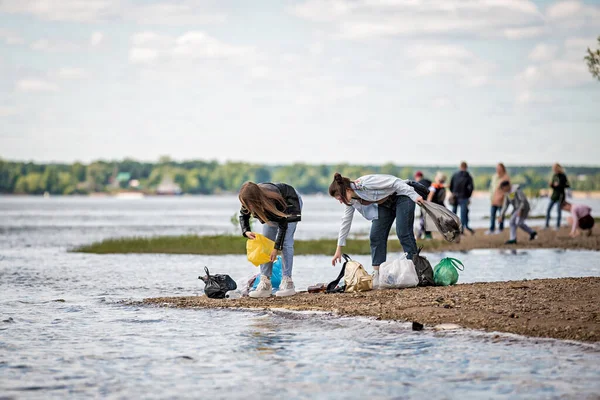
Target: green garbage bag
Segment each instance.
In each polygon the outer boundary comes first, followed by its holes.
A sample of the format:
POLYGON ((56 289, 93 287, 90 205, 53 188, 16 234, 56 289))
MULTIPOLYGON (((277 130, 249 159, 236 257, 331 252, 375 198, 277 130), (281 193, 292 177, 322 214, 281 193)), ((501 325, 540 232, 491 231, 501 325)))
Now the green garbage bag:
POLYGON ((448 257, 443 259, 438 263, 434 269, 434 281, 437 286, 447 286, 456 284, 459 276, 458 271, 464 271, 464 265, 457 259, 448 257))

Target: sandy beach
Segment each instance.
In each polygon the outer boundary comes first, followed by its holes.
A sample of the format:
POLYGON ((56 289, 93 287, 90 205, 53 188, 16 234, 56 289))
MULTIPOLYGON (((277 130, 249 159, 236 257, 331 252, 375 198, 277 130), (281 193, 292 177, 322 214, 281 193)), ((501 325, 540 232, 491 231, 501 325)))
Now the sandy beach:
MULTIPOLYGON (((495 248, 504 249, 550 248, 567 249, 591 250, 600 251, 600 224, 596 224, 594 228, 591 236, 581 235, 575 238, 569 237, 570 228, 564 227, 557 231, 550 229, 545 230, 540 228, 534 228, 538 234, 535 240, 531 241, 526 233, 520 230, 517 233, 517 245, 507 245, 503 244, 509 239, 509 228, 506 226, 503 232, 495 235, 485 235, 486 229, 477 229, 474 235, 467 233, 461 237, 460 243, 449 243, 442 240, 435 244, 434 248, 424 250, 430 252, 451 250, 454 251, 463 251, 477 249, 495 248)), ((433 232, 434 239, 440 239, 441 237, 437 232, 433 232)))
POLYGON ((446 323, 456 324, 468 328, 511 333, 537 337, 563 339, 591 342, 600 342, 600 277, 570 278, 463 284, 450 287, 429 287, 398 290, 378 290, 360 293, 328 294, 311 294, 304 292, 291 297, 259 299, 244 298, 238 299, 210 299, 205 296, 149 298, 144 300, 142 304, 180 308, 249 308, 330 311, 341 315, 356 316, 366 316, 386 320, 416 321, 430 327, 436 325, 446 323))

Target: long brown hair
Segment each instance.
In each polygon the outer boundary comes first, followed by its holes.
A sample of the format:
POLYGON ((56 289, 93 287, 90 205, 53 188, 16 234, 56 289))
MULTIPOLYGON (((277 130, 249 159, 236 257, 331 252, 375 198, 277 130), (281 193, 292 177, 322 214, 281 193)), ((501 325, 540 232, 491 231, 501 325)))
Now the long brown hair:
POLYGON ((346 197, 347 190, 351 188, 351 182, 349 178, 343 177, 340 173, 336 172, 334 175, 334 181, 330 184, 329 188, 329 192, 330 196, 335 197, 339 195, 343 203, 347 205, 352 205, 348 201, 346 197))
POLYGON ((505 165, 501 162, 496 165, 501 168, 503 172, 502 176, 503 176, 507 175, 507 171, 505 165))
POLYGON ((244 209, 258 217, 261 220, 268 223, 269 219, 267 213, 284 218, 289 216, 278 209, 276 204, 280 204, 283 208, 285 210, 287 206, 284 198, 277 192, 263 189, 254 182, 247 182, 242 185, 239 194, 239 199, 244 209))

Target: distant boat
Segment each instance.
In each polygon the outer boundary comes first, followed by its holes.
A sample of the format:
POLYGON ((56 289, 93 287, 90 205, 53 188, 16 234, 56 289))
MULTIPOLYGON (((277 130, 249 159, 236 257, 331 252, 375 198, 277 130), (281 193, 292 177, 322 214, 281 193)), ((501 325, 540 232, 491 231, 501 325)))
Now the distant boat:
POLYGON ((145 197, 144 193, 140 192, 119 192, 114 195, 114 197, 122 199, 140 199, 145 197))

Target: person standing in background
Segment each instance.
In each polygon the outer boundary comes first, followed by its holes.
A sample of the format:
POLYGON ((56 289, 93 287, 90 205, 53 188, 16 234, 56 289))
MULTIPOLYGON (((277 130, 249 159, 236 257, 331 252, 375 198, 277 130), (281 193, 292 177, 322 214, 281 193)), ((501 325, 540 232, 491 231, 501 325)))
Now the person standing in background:
MULTIPOLYGON (((490 227, 486 234, 486 235, 495 234, 496 220, 496 214, 502 209, 504 200, 504 192, 500 189, 500 185, 505 181, 511 182, 506 169, 503 163, 498 163, 496 167, 496 172, 492 177, 490 185, 491 210, 490 219, 490 227)), ((504 215, 500 215, 498 219, 498 224, 499 232, 502 232, 504 228, 504 215)))
POLYGON ((473 234, 475 234, 474 230, 469 227, 468 208, 472 194, 474 189, 473 178, 467 170, 468 168, 467 163, 463 161, 460 165, 460 170, 458 171, 452 176, 450 184, 450 189, 453 198, 452 205, 452 210, 456 215, 459 205, 460 207, 460 215, 463 231, 463 233, 465 228, 473 234))
MULTIPOLYGON (((420 213, 419 222, 419 229, 417 237, 420 239, 432 239, 431 231, 425 231, 425 213, 420 208, 419 213, 420 213)), ((424 177, 423 171, 417 171, 414 176, 415 181, 419 183, 428 188, 432 185, 432 182, 424 177)))
POLYGON ((556 163, 553 166, 553 175, 549 185, 552 189, 552 193, 550 197, 550 200, 546 215, 545 229, 548 229, 551 215, 552 208, 556 205, 557 207, 557 219, 556 230, 560 229, 561 219, 561 205, 566 199, 566 188, 570 187, 568 181, 567 177, 563 168, 560 164, 556 163))

